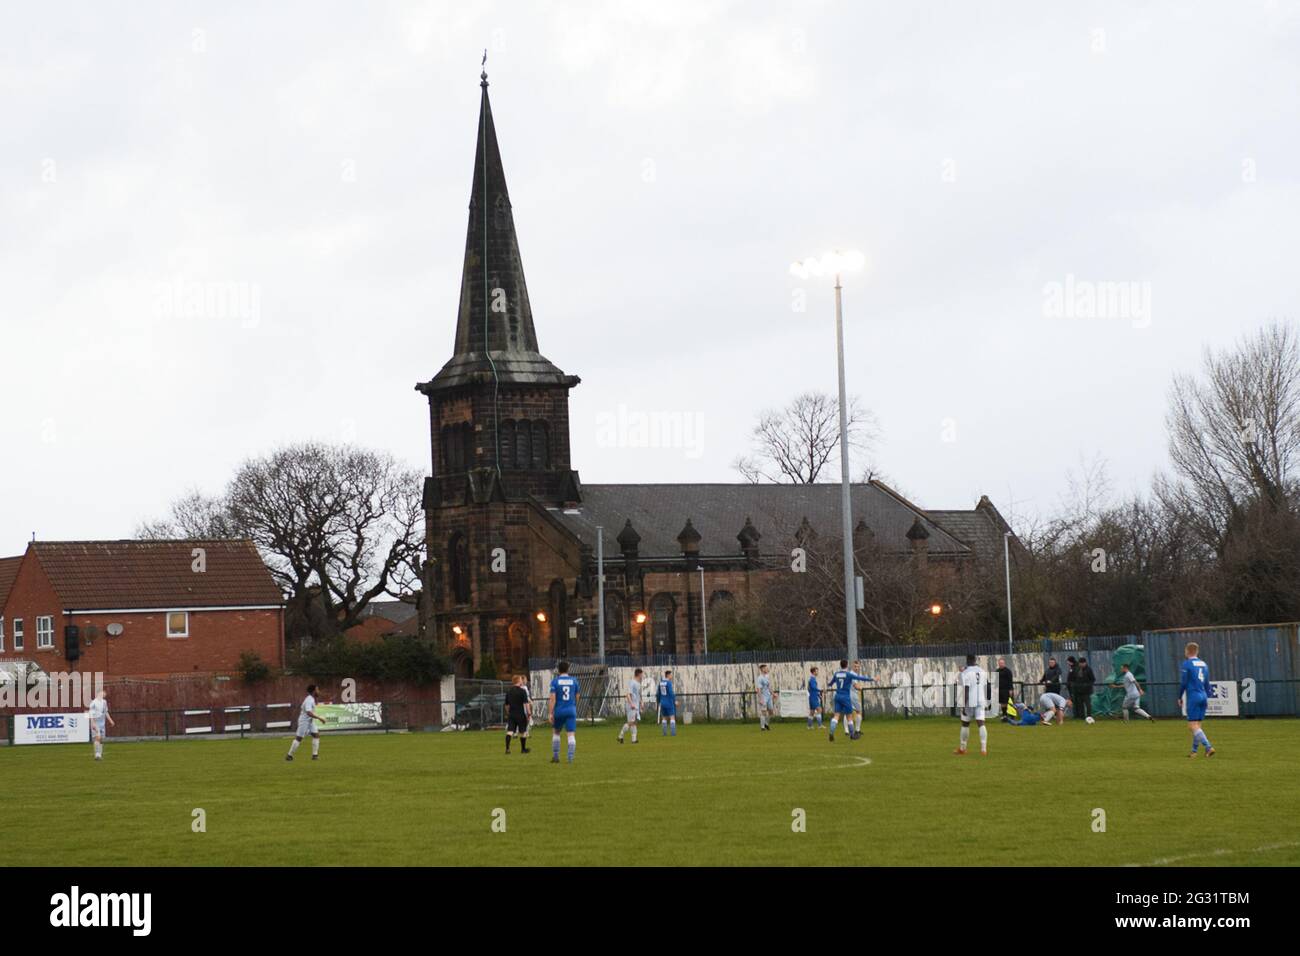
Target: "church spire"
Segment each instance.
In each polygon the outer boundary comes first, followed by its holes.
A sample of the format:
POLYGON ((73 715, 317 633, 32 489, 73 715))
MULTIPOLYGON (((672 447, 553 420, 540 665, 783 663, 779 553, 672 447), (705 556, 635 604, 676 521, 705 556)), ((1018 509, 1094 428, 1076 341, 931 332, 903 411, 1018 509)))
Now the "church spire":
POLYGON ((566 375, 540 354, 489 96, 486 70, 481 73, 481 100, 454 354, 433 380, 420 387, 424 390, 439 390, 472 383, 515 384, 577 384, 577 377, 566 375))

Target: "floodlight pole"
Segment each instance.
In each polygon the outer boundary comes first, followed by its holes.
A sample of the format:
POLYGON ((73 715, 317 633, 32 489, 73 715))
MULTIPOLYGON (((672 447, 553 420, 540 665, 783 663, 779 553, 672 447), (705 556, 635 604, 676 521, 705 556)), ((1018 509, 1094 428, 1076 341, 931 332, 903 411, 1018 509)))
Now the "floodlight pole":
POLYGON ((697 567, 700 575, 700 594, 702 618, 703 630, 703 651, 706 656, 708 653, 708 634, 707 611, 707 601, 705 595, 705 588, 704 569, 702 564, 697 567))
POLYGON ((1011 593, 1011 586, 1009 556, 1009 540, 1012 532, 1004 532, 1004 558, 1006 581, 1006 592, 1008 627, 1008 654, 1013 652, 1013 639, 1011 593))
POLYGON ((603 530, 602 526, 597 526, 597 572, 598 594, 598 650, 600 663, 605 664, 605 613, 603 559, 603 530))
POLYGON ((839 423, 839 437, 841 456, 841 498, 847 655, 850 661, 857 660, 857 643, 856 614, 857 608, 852 531, 851 495, 844 348, 841 275, 837 271, 835 279, 835 311, 838 367, 839 423))

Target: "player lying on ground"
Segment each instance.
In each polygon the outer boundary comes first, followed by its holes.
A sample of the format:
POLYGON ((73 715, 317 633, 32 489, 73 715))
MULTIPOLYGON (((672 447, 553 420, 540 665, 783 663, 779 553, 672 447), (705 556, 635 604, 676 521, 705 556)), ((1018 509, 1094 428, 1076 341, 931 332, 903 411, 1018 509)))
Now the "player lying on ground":
POLYGON ((1012 708, 1016 713, 1016 719, 1011 721, 1011 726, 1031 726, 1040 724, 1042 721, 1042 716, 1022 702, 1015 702, 1012 708))
POLYGON ((103 755, 103 747, 106 734, 105 722, 109 726, 115 726, 114 722, 110 715, 105 691, 101 689, 94 700, 92 700, 89 711, 90 726, 93 742, 94 759, 101 760, 103 755))
POLYGON ((954 753, 958 755, 966 755, 971 721, 978 723, 981 756, 987 756, 987 730, 985 722, 985 696, 988 685, 988 674, 976 664, 976 656, 968 653, 965 665, 959 674, 958 683, 960 694, 960 706, 961 728, 959 738, 959 747, 954 753))
POLYGON ((1202 729, 1202 722, 1206 713, 1211 684, 1208 679, 1208 666, 1198 657, 1199 647, 1197 643, 1191 642, 1185 646, 1185 658, 1181 670, 1180 695, 1184 695, 1185 714, 1192 737, 1192 747, 1189 757, 1195 757, 1199 745, 1204 744, 1206 756, 1213 756, 1216 752, 1202 729))
POLYGON ((315 725, 315 721, 325 722, 325 718, 317 715, 315 711, 317 686, 313 684, 308 686, 306 695, 300 707, 297 732, 285 757, 285 761, 292 761, 295 753, 301 743, 304 736, 310 735, 312 739, 312 760, 318 760, 320 739, 318 730, 315 725))
POLYGON ((632 679, 628 681, 627 690, 625 695, 626 711, 626 720, 618 735, 618 742, 623 744, 624 736, 630 729, 632 744, 637 743, 638 722, 640 717, 643 673, 642 668, 636 668, 632 679))
POLYGON ((522 674, 515 674, 512 679, 512 685, 505 695, 507 722, 505 742, 505 753, 510 754, 512 738, 516 736, 520 737, 520 751, 525 754, 530 752, 527 745, 528 735, 532 717, 531 700, 522 674))
POLYGON ((1135 676, 1132 672, 1128 664, 1122 664, 1122 684, 1111 683, 1111 687, 1123 687, 1126 695, 1122 705, 1122 716, 1125 723, 1130 722, 1130 713, 1135 713, 1139 716, 1149 721, 1154 721, 1153 717, 1141 708, 1140 704, 1142 695, 1142 690, 1135 676))

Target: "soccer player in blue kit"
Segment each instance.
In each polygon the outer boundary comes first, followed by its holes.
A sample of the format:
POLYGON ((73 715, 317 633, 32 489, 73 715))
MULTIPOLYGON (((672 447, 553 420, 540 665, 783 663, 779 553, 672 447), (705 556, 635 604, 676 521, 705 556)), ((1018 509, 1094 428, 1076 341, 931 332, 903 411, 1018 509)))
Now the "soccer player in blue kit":
POLYGON ((1202 729, 1202 722, 1206 713, 1210 691, 1210 683, 1208 679, 1208 666, 1198 657, 1199 647, 1196 642, 1186 644, 1184 661, 1181 668, 1180 695, 1185 695, 1185 714, 1192 737, 1192 747, 1189 757, 1196 757, 1199 744, 1204 744, 1206 756, 1213 756, 1216 752, 1202 729))
POLYGON ((829 738, 833 743, 837 721, 843 714, 846 729, 851 740, 860 737, 860 732, 854 730, 853 724, 854 710, 852 692, 856 681, 874 681, 871 677, 858 674, 848 669, 848 661, 843 659, 840 662, 840 669, 835 672, 830 680, 830 688, 834 691, 833 710, 829 731, 829 738))
POLYGON ((560 661, 557 666, 557 676, 553 678, 550 686, 549 705, 553 725, 552 748, 553 752, 552 763, 559 763, 560 741, 561 729, 567 732, 567 754, 569 764, 574 761, 576 749, 576 728, 577 716, 576 703, 579 691, 578 680, 568 674, 569 666, 568 661, 560 661))
POLYGON ((661 728, 661 736, 669 734, 669 730, 671 726, 671 736, 676 736, 675 699, 675 690, 671 670, 666 670, 663 677, 658 683, 656 698, 658 709, 658 717, 661 728))
POLYGON ((818 677, 819 671, 818 667, 811 666, 807 686, 809 701, 808 705, 809 713, 807 724, 808 729, 813 729, 814 716, 818 728, 822 728, 822 707, 821 690, 818 677))

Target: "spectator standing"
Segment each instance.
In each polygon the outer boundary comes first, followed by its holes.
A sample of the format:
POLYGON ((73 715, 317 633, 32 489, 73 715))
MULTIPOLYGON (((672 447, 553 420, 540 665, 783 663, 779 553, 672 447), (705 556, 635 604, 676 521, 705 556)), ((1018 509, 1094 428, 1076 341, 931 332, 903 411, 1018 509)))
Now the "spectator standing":
POLYGON ((1052 656, 1049 660, 1048 666, 1043 675, 1040 681, 1044 686, 1046 693, 1054 693, 1059 694, 1061 689, 1062 672, 1056 658, 1052 656))
POLYGON ((1007 665, 1005 658, 999 657, 997 663, 997 667, 999 710, 1000 720, 1008 723, 1010 719, 1007 714, 1007 707, 1013 693, 1013 674, 1007 665))
POLYGON ((1096 676, 1089 664, 1086 657, 1079 657, 1076 681, 1078 692, 1074 708, 1075 715, 1080 719, 1086 719, 1091 716, 1091 699, 1093 695, 1096 681, 1096 676))

